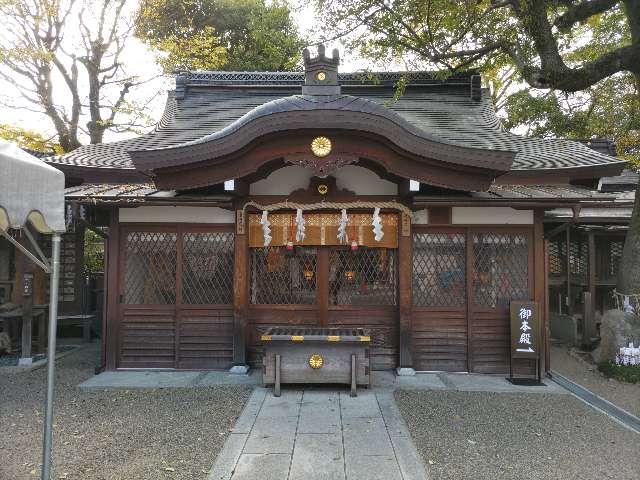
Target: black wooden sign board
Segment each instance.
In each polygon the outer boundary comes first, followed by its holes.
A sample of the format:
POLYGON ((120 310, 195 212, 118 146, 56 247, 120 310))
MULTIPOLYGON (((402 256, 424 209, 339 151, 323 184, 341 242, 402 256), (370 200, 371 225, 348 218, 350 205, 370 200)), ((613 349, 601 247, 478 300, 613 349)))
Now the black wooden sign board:
POLYGON ((539 350, 540 334, 540 315, 538 303, 530 301, 511 301, 510 306, 511 354, 510 371, 510 375, 507 380, 518 385, 544 386, 540 379, 539 362, 540 354, 539 350), (524 376, 514 377, 513 364, 515 359, 524 359, 535 360, 535 375, 532 377, 524 376))
POLYGON ((537 302, 525 301, 512 301, 510 305, 511 345, 511 350, 512 358, 516 358, 539 359, 539 308, 537 302))

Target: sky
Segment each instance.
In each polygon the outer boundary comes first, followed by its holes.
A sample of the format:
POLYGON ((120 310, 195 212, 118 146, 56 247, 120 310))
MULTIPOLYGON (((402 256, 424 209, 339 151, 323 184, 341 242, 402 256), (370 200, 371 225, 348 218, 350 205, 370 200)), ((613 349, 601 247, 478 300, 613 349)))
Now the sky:
MULTIPOLYGON (((130 99, 148 105, 149 117, 146 122, 152 124, 159 119, 162 113, 166 96, 166 90, 173 88, 173 79, 166 76, 160 76, 160 70, 155 61, 155 53, 139 40, 133 37, 128 40, 122 58, 128 72, 142 79, 157 77, 134 90, 130 99)), ((19 95, 12 86, 0 81, 0 123, 15 125, 40 132, 47 136, 55 136, 55 131, 48 117, 42 113, 38 113, 18 107, 24 104, 19 95)), ((303 36, 309 36, 315 21, 315 15, 311 6, 300 1, 297 7, 293 7, 293 16, 303 36)), ((340 70, 344 72, 361 70, 371 66, 366 61, 350 54, 337 42, 326 46, 329 52, 334 48, 339 48, 341 56, 341 63, 340 70)), ((106 132, 104 141, 111 141, 128 137, 137 133, 126 133, 106 132)), ((63 88, 53 94, 62 99, 68 93, 63 88)), ((135 10, 136 2, 131 2, 127 13, 130 17, 135 10)), ((142 132, 152 127, 137 129, 142 132)), ((54 79, 61 84, 61 78, 54 79)))

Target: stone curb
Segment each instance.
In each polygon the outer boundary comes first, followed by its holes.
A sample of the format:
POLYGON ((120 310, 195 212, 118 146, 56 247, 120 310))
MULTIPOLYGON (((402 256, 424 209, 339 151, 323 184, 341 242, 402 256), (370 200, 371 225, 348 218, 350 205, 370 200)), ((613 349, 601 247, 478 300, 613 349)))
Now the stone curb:
POLYGON ((254 389, 252 393, 244 407, 222 449, 209 472, 206 480, 229 480, 232 476, 245 445, 254 422, 265 398, 267 393, 267 389, 258 387, 254 389))
POLYGON ((640 418, 637 417, 584 387, 553 371, 551 371, 553 381, 593 408, 603 413, 636 433, 640 433, 640 418))

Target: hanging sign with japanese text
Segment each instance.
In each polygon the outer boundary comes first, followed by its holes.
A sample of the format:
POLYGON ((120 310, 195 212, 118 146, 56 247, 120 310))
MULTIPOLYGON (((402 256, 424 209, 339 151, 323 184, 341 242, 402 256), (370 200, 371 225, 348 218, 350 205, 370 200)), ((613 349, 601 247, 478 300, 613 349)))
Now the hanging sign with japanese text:
POLYGON ((511 335, 511 349, 513 358, 529 358, 534 359, 539 357, 539 316, 538 305, 536 302, 522 301, 512 301, 510 305, 511 335))

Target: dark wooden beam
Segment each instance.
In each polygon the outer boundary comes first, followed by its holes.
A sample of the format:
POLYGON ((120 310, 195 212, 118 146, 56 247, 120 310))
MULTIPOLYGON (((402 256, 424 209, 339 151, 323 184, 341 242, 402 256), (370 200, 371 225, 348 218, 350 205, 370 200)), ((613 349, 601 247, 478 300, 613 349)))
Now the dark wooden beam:
POLYGON ((567 313, 572 316, 573 312, 572 300, 571 291, 571 269, 570 254, 571 228, 567 228, 565 237, 566 245, 566 270, 567 292, 566 300, 567 306, 567 313))
POLYGON ((109 236, 105 250, 105 265, 107 265, 105 282, 106 290, 105 294, 107 298, 103 322, 103 350, 104 362, 107 370, 113 370, 117 369, 119 317, 119 281, 118 277, 119 273, 120 255, 120 235, 119 214, 117 208, 112 208, 111 212, 109 228, 109 236))
POLYGON ((595 319, 596 289, 596 245, 594 231, 590 231, 587 233, 588 239, 588 286, 589 300, 584 303, 585 307, 584 324, 584 340, 585 346, 590 346, 592 338, 596 336, 595 319))
POLYGON ((233 365, 242 366, 246 365, 246 337, 247 333, 246 329, 248 297, 248 224, 242 210, 236 210, 236 226, 234 244, 234 287, 233 310, 233 365))
POLYGON ((544 223, 544 209, 536 209, 534 212, 534 222, 533 237, 534 247, 533 251, 534 269, 534 301, 537 302, 542 317, 540 324, 540 344, 541 348, 540 353, 540 360, 538 365, 539 371, 537 372, 540 377, 543 377, 546 371, 546 346, 548 319, 545 314, 546 282, 547 274, 545 256, 544 223))
POLYGON ((402 368, 413 368, 411 335, 412 299, 412 280, 413 270, 412 247, 411 217, 404 213, 400 213, 400 226, 398 234, 398 255, 399 259, 398 272, 398 283, 399 293, 398 297, 399 307, 399 366, 402 368))

